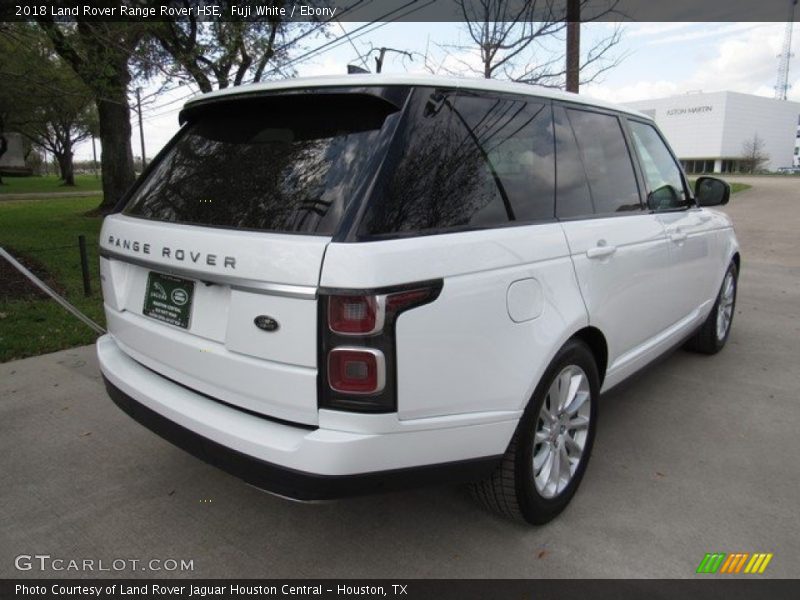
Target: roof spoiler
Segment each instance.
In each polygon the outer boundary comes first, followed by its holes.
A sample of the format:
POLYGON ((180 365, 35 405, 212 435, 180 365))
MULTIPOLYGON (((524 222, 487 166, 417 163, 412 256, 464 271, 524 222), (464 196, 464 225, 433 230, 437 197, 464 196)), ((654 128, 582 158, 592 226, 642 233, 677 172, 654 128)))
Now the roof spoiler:
POLYGON ((364 102, 380 108, 388 113, 395 112, 402 109, 411 86, 359 86, 343 87, 322 87, 269 91, 250 91, 244 90, 240 93, 216 97, 210 97, 206 100, 201 98, 186 105, 179 114, 180 125, 195 119, 200 115, 227 109, 235 105, 238 112, 250 108, 263 108, 266 104, 290 102, 295 107, 300 97, 307 101, 313 97, 332 104, 343 100, 364 102))

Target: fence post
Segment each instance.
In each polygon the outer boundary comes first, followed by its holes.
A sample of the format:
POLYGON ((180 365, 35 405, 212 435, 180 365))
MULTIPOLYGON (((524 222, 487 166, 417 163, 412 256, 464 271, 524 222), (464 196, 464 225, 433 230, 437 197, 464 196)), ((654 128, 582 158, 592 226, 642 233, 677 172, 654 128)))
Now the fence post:
POLYGON ((78 238, 82 273, 83 280, 84 294, 87 297, 91 296, 90 272, 89 271, 85 237, 82 233, 78 238))

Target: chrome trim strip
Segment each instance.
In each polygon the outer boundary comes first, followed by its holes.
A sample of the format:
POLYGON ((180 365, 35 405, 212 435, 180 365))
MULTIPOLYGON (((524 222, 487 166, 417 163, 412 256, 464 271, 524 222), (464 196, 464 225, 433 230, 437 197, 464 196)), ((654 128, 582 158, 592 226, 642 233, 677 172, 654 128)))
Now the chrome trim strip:
POLYGON ((104 258, 115 260, 151 269, 163 273, 223 285, 227 285, 236 290, 269 295, 303 299, 316 299, 318 291, 316 287, 272 283, 224 274, 210 273, 184 267, 177 267, 126 255, 108 250, 100 246, 99 255, 104 258))

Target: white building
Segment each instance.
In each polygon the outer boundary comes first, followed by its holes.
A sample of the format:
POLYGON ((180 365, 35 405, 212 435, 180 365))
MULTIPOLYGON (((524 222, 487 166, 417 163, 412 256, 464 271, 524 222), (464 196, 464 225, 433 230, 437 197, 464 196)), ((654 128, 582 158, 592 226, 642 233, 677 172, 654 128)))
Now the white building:
POLYGON ((764 143, 763 151, 770 157, 762 167, 771 170, 793 165, 795 160, 800 103, 727 91, 711 93, 693 93, 665 98, 632 102, 626 104, 653 117, 667 138, 688 173, 713 172, 733 172, 738 170, 738 160, 743 154, 743 145, 757 135, 764 143))

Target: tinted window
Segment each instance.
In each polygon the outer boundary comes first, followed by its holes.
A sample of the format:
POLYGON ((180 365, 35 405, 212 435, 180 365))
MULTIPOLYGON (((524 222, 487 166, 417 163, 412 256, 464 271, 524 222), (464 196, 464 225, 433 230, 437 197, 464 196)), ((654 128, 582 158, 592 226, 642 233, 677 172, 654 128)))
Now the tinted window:
POLYGON ((557 217, 562 218, 569 218, 590 215, 594 212, 593 206, 585 171, 572 128, 567 117, 565 110, 561 107, 554 107, 554 120, 557 162, 557 217))
POLYGON ((617 117, 609 115, 579 110, 567 109, 568 116, 573 128, 589 186, 594 212, 600 214, 637 210, 642 210, 639 194, 632 163, 620 124, 617 117))
POLYGON ((687 197, 679 167, 655 129, 651 125, 633 121, 629 121, 632 135, 641 163, 648 189, 648 203, 650 207, 657 210, 683 207, 687 205, 687 197))
POLYGON ((362 233, 376 235, 462 227, 489 227, 511 222, 554 218, 554 163, 551 113, 548 105, 516 99, 476 97, 444 90, 418 89, 414 93, 391 148, 365 217, 362 233))
POLYGON ((125 210, 126 214, 164 221, 224 227, 290 232, 333 234, 344 210, 369 172, 371 158, 379 153, 383 141, 382 126, 394 107, 374 97, 342 94, 316 95, 266 98, 256 109, 234 107, 201 116, 179 133, 179 137, 133 196, 125 210))

